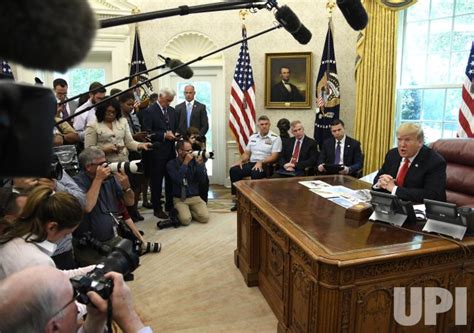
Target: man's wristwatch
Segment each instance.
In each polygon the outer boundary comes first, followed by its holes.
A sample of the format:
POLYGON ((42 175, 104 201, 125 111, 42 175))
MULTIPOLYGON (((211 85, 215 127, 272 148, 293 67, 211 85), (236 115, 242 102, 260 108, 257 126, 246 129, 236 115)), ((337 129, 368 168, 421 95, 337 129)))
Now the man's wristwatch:
POLYGON ((131 191, 132 191, 131 187, 127 187, 129 188, 123 189, 123 193, 124 191, 125 193, 131 191))

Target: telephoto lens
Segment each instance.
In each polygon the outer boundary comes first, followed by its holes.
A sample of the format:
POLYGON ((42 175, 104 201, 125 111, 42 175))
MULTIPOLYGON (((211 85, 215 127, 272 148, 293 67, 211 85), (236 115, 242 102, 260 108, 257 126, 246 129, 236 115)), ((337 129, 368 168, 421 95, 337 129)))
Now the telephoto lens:
POLYGON ((214 153, 212 151, 200 150, 196 150, 192 152, 192 153, 195 158, 202 157, 206 159, 214 159, 214 153))

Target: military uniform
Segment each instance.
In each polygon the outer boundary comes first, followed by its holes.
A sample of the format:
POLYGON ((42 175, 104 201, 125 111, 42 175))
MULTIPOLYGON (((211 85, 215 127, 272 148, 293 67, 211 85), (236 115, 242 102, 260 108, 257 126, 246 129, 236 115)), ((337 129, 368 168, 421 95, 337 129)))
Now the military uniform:
POLYGON ((236 190, 233 184, 237 181, 249 176, 253 179, 261 179, 266 177, 265 171, 253 170, 252 169, 258 161, 262 161, 276 151, 279 153, 282 149, 282 143, 280 137, 271 131, 269 131, 264 137, 260 133, 256 133, 250 136, 246 149, 250 154, 250 161, 242 165, 241 169, 239 165, 232 167, 229 172, 232 185, 232 194, 236 195, 236 190))

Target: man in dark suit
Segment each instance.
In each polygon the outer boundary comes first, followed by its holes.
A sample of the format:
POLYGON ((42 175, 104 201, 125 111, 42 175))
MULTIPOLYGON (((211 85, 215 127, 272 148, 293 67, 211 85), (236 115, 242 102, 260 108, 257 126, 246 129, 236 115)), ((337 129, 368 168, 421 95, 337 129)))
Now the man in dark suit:
POLYGON ((289 67, 285 66, 280 67, 280 73, 281 81, 278 83, 272 86, 271 93, 271 102, 304 102, 305 100, 304 96, 300 92, 297 87, 289 82, 291 73, 289 67))
MULTIPOLYGON (((68 84, 63 78, 58 78, 53 81, 53 88, 56 98, 58 102, 62 102, 66 100, 68 91, 68 84)), ((60 111, 59 118, 63 119, 75 113, 76 109, 77 109, 78 105, 77 101, 71 101, 63 105, 60 107, 60 111)))
POLYGON ((166 197, 165 210, 171 211, 173 207, 172 181, 166 170, 166 163, 176 157, 175 148, 175 143, 178 120, 176 112, 170 105, 175 96, 174 90, 167 88, 162 88, 159 92, 157 102, 151 105, 144 111, 143 118, 143 129, 149 133, 151 141, 154 143, 150 156, 151 162, 151 198, 155 216, 161 219, 168 218, 167 214, 162 210, 161 202, 162 182, 165 177, 165 195, 166 197))
POLYGON ((329 171, 325 169, 325 164, 342 165, 342 170, 339 171, 339 174, 355 176, 363 166, 363 160, 360 142, 350 137, 345 134, 344 121, 337 119, 330 124, 332 137, 324 141, 319 157, 318 166, 318 171, 322 173, 326 173, 329 171))
POLYGON ((282 141, 282 152, 280 153, 279 160, 280 169, 275 173, 282 176, 300 176, 304 175, 305 168, 314 166, 318 158, 318 150, 316 142, 313 139, 306 136, 301 121, 297 120, 291 122, 290 127, 293 137, 285 141, 282 141))
POLYGON ((445 191, 446 183, 446 162, 443 157, 433 150, 423 145, 424 141, 424 135, 421 126, 411 123, 404 123, 397 129, 397 147, 390 150, 386 155, 384 163, 374 179, 374 184, 373 188, 377 190, 384 190, 404 200, 418 203, 422 203, 424 199, 428 199, 440 201, 446 201, 446 195, 445 191))
POLYGON ((201 136, 205 136, 209 128, 208 117, 205 105, 199 102, 194 99, 195 95, 195 90, 194 86, 190 85, 186 85, 184 89, 185 102, 176 105, 176 111, 178 115, 178 132, 183 135, 186 135, 186 130, 190 127, 194 127, 198 129, 201 136))

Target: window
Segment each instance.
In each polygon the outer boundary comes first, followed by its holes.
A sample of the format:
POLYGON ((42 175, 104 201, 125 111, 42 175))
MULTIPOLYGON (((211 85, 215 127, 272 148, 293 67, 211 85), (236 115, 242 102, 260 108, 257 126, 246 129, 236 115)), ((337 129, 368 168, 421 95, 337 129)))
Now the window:
POLYGON ((426 142, 430 143, 440 138, 456 137, 458 113, 461 102, 461 88, 464 81, 464 73, 474 35, 474 0, 421 0, 401 13, 399 42, 400 58, 397 79, 397 102, 396 125, 406 122, 412 122, 421 123, 424 129, 426 142))

